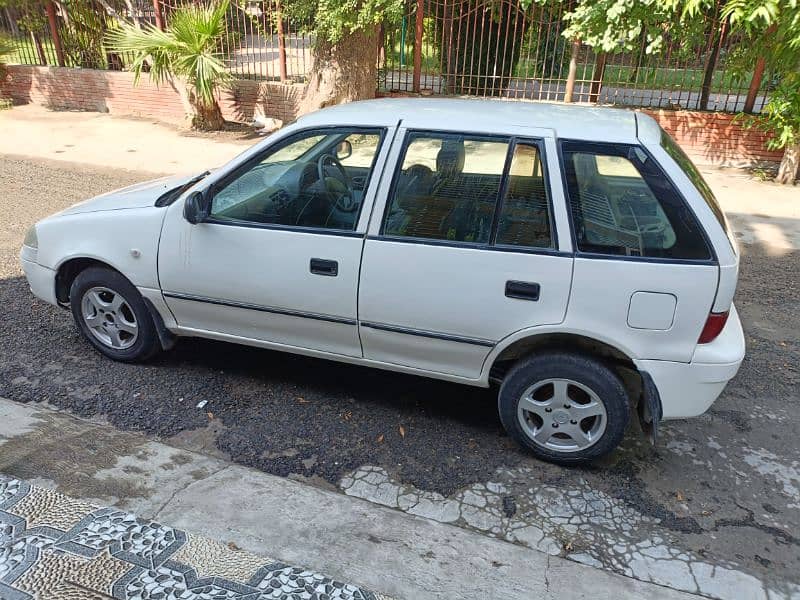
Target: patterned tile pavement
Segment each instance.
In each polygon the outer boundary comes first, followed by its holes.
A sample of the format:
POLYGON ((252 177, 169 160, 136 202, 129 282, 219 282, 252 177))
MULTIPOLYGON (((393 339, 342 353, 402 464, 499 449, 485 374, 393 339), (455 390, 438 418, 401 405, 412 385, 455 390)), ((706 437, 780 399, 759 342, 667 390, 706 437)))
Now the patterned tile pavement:
POLYGON ((0 600, 278 600, 390 600, 389 598, 308 570, 250 554, 227 545, 157 523, 144 521, 129 513, 111 508, 101 508, 0 474, 0 600))

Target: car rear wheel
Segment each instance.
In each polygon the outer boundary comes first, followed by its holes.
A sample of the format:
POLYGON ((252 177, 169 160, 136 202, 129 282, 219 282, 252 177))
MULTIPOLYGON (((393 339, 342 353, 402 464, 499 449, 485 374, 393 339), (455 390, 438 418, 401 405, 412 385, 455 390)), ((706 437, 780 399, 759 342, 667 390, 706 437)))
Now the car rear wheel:
POLYGON ((78 274, 70 287, 70 305, 74 320, 85 339, 104 355, 117 361, 134 362, 146 360, 160 350, 160 344, 152 317, 140 293, 129 281, 118 272, 103 267, 91 267, 78 274))
POLYGON ((557 353, 535 356, 520 360, 508 373, 500 389, 498 404, 501 421, 510 435, 539 458, 555 463, 568 465, 584 463, 608 454, 621 442, 630 417, 630 407, 626 390, 618 374, 598 360, 577 354, 557 353))

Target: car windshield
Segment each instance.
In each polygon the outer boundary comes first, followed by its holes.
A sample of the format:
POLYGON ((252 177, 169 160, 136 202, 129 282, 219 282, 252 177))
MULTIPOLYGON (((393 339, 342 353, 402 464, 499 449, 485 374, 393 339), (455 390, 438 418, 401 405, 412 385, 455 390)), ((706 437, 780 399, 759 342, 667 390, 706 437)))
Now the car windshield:
POLYGON ((726 233, 730 235, 727 223, 723 212, 710 187, 704 179, 699 171, 692 161, 670 135, 662 129, 661 140, 661 145, 664 149, 673 159, 690 180, 707 204, 726 233))

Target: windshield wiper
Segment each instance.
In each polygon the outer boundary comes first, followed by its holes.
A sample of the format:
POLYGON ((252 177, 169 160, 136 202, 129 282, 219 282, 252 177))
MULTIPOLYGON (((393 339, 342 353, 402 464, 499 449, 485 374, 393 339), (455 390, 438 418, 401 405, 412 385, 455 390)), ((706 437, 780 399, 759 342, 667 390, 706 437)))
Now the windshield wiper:
POLYGON ((207 170, 195 176, 180 186, 169 190, 160 196, 155 202, 155 206, 160 207, 168 206, 174 202, 181 194, 201 180, 209 175, 211 171, 207 170))

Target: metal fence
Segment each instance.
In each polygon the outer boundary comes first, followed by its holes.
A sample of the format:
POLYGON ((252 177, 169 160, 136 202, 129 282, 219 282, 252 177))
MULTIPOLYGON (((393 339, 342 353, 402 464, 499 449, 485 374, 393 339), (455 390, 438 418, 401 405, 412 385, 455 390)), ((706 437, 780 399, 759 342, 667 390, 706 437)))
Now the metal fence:
POLYGON ((741 40, 728 34, 719 17, 719 7, 704 16, 703 39, 689 44, 679 27, 670 28, 665 35, 665 42, 659 53, 646 53, 648 41, 643 37, 636 51, 597 53, 592 48, 566 39, 562 34, 566 24, 563 18, 567 4, 544 6, 535 4, 523 10, 517 0, 410 0, 405 16, 399 22, 383 25, 379 89, 386 92, 407 92, 521 99, 593 102, 638 106, 728 111, 759 111, 765 102, 770 80, 762 76, 763 64, 745 72, 732 68, 732 58, 741 40))
MULTIPOLYGON (((40 8, 25 10, 24 6, 0 8, 0 31, 15 40, 17 49, 8 61, 12 63, 124 70, 132 58, 110 52, 102 45, 105 33, 122 21, 140 26, 150 25, 162 28, 168 24, 171 14, 183 4, 189 4, 190 0, 80 0, 75 2, 57 4, 45 1, 46 13, 40 8)), ((289 81, 302 81, 310 71, 313 37, 304 31, 310 29, 282 14, 280 0, 233 0, 226 16, 226 35, 220 49, 229 70, 240 78, 289 81)))
MULTIPOLYGON (((646 39, 633 51, 602 53, 563 37, 565 3, 522 9, 518 0, 409 0, 403 18, 381 25, 379 47, 363 49, 375 53, 379 73, 378 92, 412 93, 619 104, 631 106, 758 112, 765 103, 771 81, 760 64, 745 72, 731 68, 731 60, 742 41, 727 33, 716 10, 706 14, 702 40, 687 44, 679 28, 667 28, 664 45, 658 53, 646 53, 646 39)), ((72 0, 68 2, 33 4, 20 3, 0 9, 0 30, 16 40, 17 50, 9 62, 123 70, 131 58, 110 53, 103 45, 103 34, 121 21, 165 27, 176 7, 195 0, 72 0)), ((303 82, 311 69, 313 40, 309 25, 286 17, 279 0, 232 0, 227 16, 227 35, 220 49, 230 70, 239 78, 303 82)))

